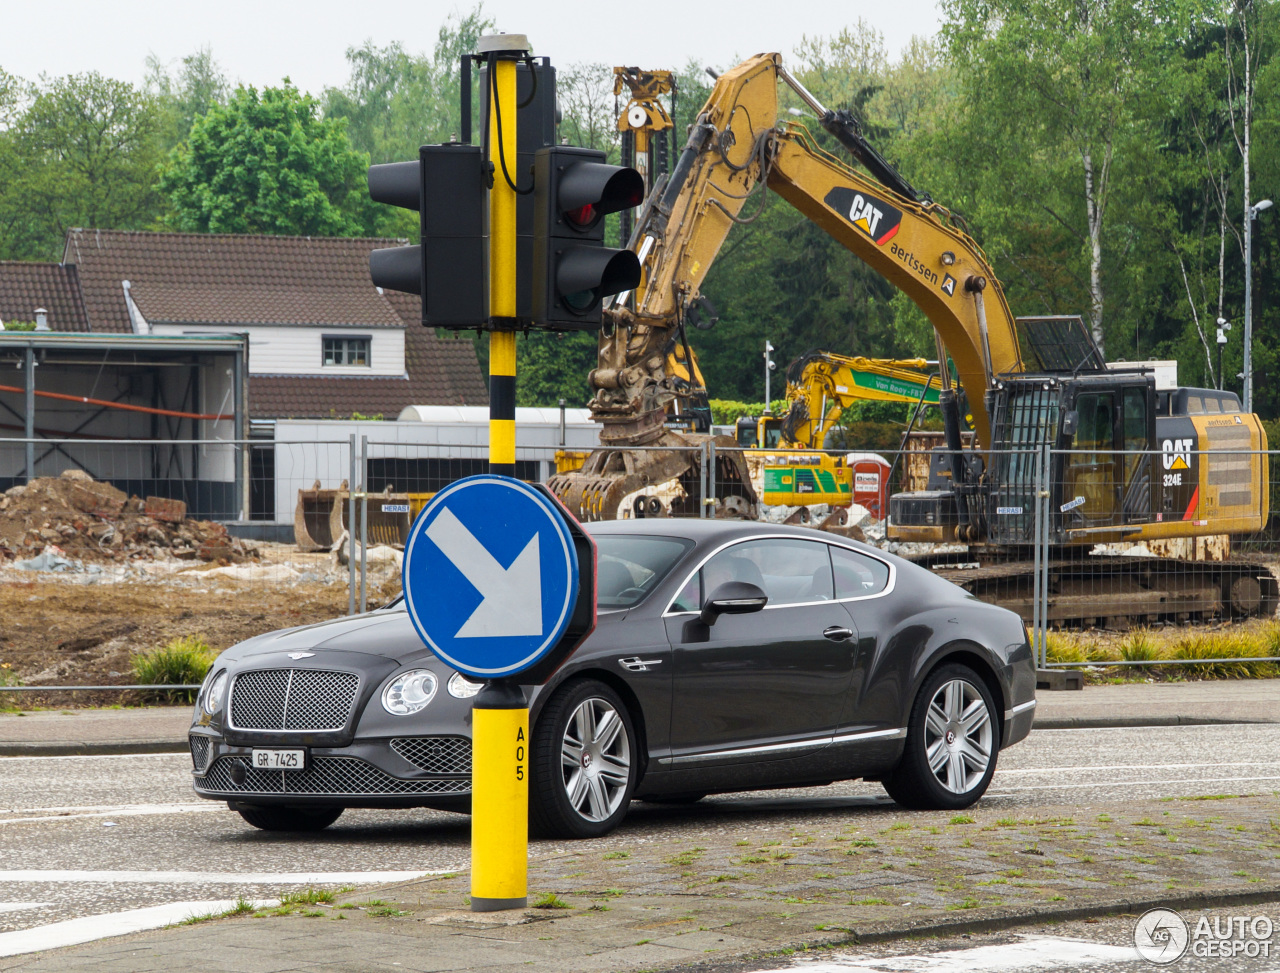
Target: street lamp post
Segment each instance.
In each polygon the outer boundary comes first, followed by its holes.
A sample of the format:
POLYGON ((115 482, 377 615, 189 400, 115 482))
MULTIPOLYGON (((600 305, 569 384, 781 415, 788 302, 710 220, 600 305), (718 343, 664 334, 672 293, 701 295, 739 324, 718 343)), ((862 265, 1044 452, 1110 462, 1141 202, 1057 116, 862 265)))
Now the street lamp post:
POLYGON ((1252 329, 1251 302, 1252 280, 1252 239, 1259 213, 1273 206, 1271 199, 1264 199, 1250 206, 1248 210, 1248 218, 1245 222, 1245 278, 1244 305, 1245 323, 1243 357, 1243 373, 1244 409, 1247 413, 1253 411, 1253 375, 1251 349, 1252 329))
POLYGON ((766 340, 763 356, 765 364, 764 374, 765 378, 765 394, 764 411, 766 414, 771 412, 771 372, 776 369, 776 365, 771 357, 771 353, 775 350, 770 341, 766 340))
POLYGON ((1222 374, 1222 348, 1226 348, 1226 335, 1231 329, 1230 321, 1220 317, 1217 321, 1217 388, 1222 389, 1226 388, 1226 375, 1222 374))

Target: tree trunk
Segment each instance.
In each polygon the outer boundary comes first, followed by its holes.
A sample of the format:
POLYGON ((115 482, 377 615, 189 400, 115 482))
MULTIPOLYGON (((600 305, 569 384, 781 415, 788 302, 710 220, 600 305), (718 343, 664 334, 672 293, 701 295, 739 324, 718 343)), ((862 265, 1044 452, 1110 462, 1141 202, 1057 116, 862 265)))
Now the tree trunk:
POLYGON ((1090 326, 1093 337, 1100 351, 1104 348, 1102 325, 1103 305, 1103 293, 1101 275, 1102 249, 1101 241, 1102 213, 1103 208, 1096 192, 1094 164, 1091 152, 1087 148, 1083 154, 1083 162, 1085 181, 1085 195, 1090 253, 1090 326))

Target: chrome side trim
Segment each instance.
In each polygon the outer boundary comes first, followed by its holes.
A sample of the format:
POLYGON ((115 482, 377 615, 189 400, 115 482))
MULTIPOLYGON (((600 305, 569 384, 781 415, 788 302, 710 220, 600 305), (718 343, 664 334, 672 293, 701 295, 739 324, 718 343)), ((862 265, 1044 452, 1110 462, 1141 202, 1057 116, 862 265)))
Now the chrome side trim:
POLYGON ((906 727, 888 730, 868 731, 840 734, 783 743, 709 751, 659 758, 659 764, 675 764, 748 754, 764 753, 807 748, 821 747, 837 744, 863 742, 880 739, 894 739, 905 738, 907 731, 906 727))
POLYGON ((907 736, 908 729, 904 727, 895 729, 844 734, 838 734, 832 738, 832 743, 861 742, 876 739, 901 739, 907 736))
POLYGON ((776 540, 794 539, 825 544, 830 547, 838 547, 881 562, 889 570, 889 577, 885 587, 881 591, 868 595, 818 601, 778 604, 766 604, 763 610, 767 611, 776 608, 804 607, 813 605, 840 604, 883 597, 893 592, 896 584, 898 570, 895 565, 882 558, 863 550, 822 537, 817 538, 804 535, 764 534, 734 539, 721 545, 704 556, 676 588, 663 613, 663 617, 676 617, 688 615, 699 615, 700 611, 672 611, 672 606, 691 579, 713 557, 732 546, 758 540, 776 540))
POLYGON ((1005 712, 1004 717, 1006 721, 1023 712, 1036 707, 1037 701, 1033 698, 1032 700, 1013 707, 1005 712))

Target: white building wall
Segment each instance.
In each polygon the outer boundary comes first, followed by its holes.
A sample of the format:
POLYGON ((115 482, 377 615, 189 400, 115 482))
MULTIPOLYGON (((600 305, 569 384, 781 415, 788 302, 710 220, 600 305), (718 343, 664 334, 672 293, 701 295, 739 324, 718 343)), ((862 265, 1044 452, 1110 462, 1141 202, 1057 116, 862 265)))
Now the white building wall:
MULTIPOLYGON (((249 375, 398 376, 405 375, 404 329, 389 327, 370 328, 253 326, 241 329, 249 335, 249 375), (323 338, 327 337, 368 337, 370 341, 370 366, 323 366, 323 338)), ((203 329, 180 325, 152 324, 152 333, 159 335, 225 334, 227 329, 203 329)))

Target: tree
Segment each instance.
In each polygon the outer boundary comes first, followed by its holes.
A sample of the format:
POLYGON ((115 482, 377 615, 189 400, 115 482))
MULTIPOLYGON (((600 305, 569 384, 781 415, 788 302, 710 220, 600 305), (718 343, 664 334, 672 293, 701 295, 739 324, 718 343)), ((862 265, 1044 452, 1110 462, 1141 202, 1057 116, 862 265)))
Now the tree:
POLYGON ((560 129, 561 136, 568 138, 569 144, 603 150, 614 156, 619 142, 616 102, 613 92, 613 72, 611 67, 603 63, 573 64, 557 71, 557 98, 563 114, 560 129))
POLYGON ((210 48, 203 47, 182 59, 175 75, 170 74, 169 66, 152 54, 146 59, 147 71, 146 88, 159 102, 163 123, 166 151, 170 150, 188 137, 196 118, 205 114, 214 106, 225 104, 230 92, 228 80, 213 57, 210 48))
POLYGON ((10 124, 0 134, 0 226, 4 231, 0 251, 7 257, 53 259, 60 255, 66 229, 77 225, 139 230, 153 223, 163 203, 156 189, 155 168, 161 157, 158 109, 154 98, 136 87, 91 73, 56 78, 33 90, 7 75, 0 77, 0 122, 7 116, 10 124))
POLYGON ((342 120, 320 118, 318 101, 298 91, 287 79, 281 88, 239 87, 225 106, 216 105, 194 121, 189 141, 172 151, 160 183, 169 196, 176 228, 201 232, 290 234, 326 236, 362 234, 372 211, 364 185, 368 156, 351 149, 342 120))
MULTIPOLYGON (((496 30, 494 21, 484 15, 480 4, 466 14, 452 13, 441 26, 431 56, 410 53, 397 41, 379 49, 367 40, 363 46, 348 48, 346 55, 352 73, 345 87, 325 89, 323 97, 326 118, 347 120, 352 145, 368 153, 375 164, 414 158, 421 144, 447 141, 461 132, 460 91, 461 56, 475 52, 479 36, 496 30)), ((480 103, 477 76, 473 74, 473 112, 480 103)))
POLYGON ((1081 289, 1094 338, 1102 345, 1107 305, 1108 222, 1117 186, 1144 179, 1138 162, 1154 133, 1151 123, 1165 107, 1167 65, 1176 63, 1185 11, 1171 0, 946 0, 943 36, 957 68, 964 95, 965 163, 986 169, 980 192, 1001 199, 1006 229, 1019 222, 1034 226, 1041 238, 1037 249, 1015 255, 1027 283, 1049 296, 1062 289, 1081 289), (1011 179, 1015 193, 999 193, 998 182, 1011 179))

